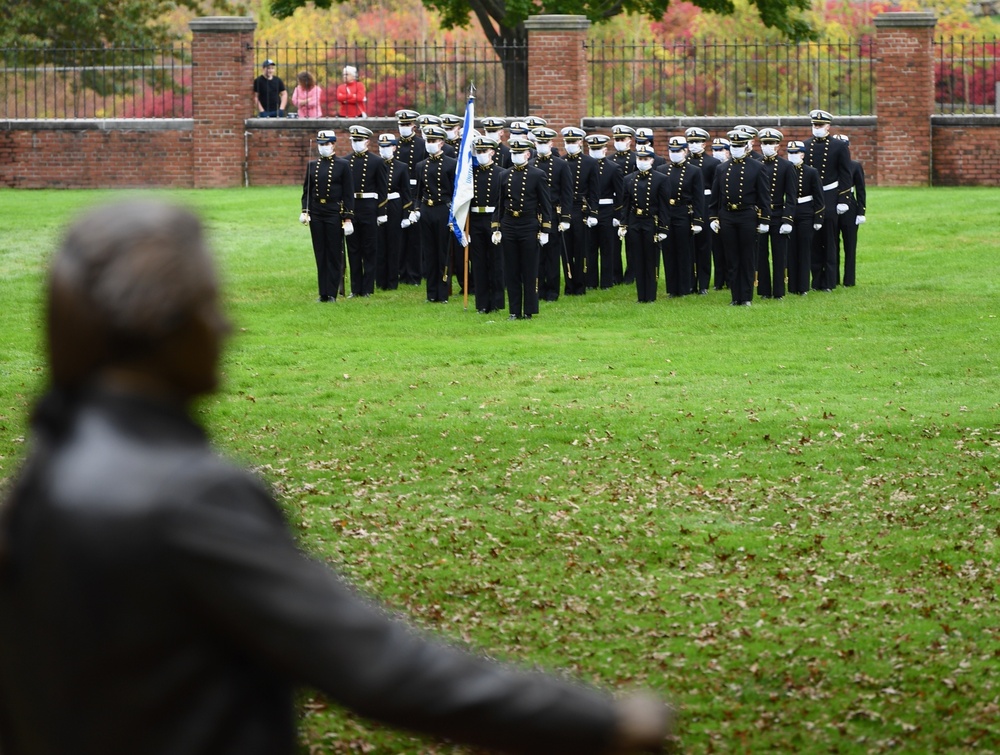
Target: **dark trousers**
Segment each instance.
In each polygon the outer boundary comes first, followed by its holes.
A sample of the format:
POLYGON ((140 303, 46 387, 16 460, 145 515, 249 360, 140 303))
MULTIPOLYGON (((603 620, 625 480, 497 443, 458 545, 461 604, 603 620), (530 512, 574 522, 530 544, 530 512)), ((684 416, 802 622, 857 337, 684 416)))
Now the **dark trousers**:
POLYGON ((390 200, 383 210, 387 216, 387 222, 378 227, 375 269, 375 283, 381 290, 393 290, 397 288, 400 278, 400 258, 403 228, 400 228, 403 213, 401 200, 390 200))
POLYGON ((556 301, 559 296, 561 280, 560 272, 564 247, 563 233, 559 233, 557 229, 553 228, 549 235, 549 243, 540 247, 539 272, 539 298, 548 301, 556 301))
POLYGON ((574 206, 569 229, 563 235, 566 246, 567 260, 568 264, 564 290, 567 295, 580 295, 585 293, 587 286, 587 254, 589 231, 585 224, 582 207, 574 206))
POLYGON ((701 233, 693 236, 694 274, 692 285, 694 291, 698 292, 705 291, 709 288, 711 281, 712 253, 712 234, 706 222, 701 233))
POLYGON ((375 278, 375 263, 377 247, 378 226, 376 220, 377 200, 359 200, 355 201, 354 233, 347 237, 347 249, 350 268, 350 291, 353 296, 369 295, 374 292, 375 278))
POLYGON ((421 281, 424 267, 422 259, 420 235, 420 223, 412 225, 405 229, 401 229, 400 256, 399 278, 401 283, 412 285, 419 285, 421 281))
POLYGON ((687 218, 670 220, 667 239, 662 244, 667 293, 671 296, 683 296, 691 293, 692 265, 692 236, 690 228, 690 222, 687 218))
POLYGON ((343 270, 343 232, 341 216, 336 213, 329 215, 312 214, 309 226, 317 270, 319 297, 330 298, 336 299, 343 270))
POLYGON ((838 284, 841 280, 839 276, 841 251, 841 240, 843 245, 843 286, 852 286, 856 285, 856 263, 858 228, 856 221, 858 214, 858 208, 854 201, 848 203, 850 208, 845 214, 838 216, 838 228, 839 232, 838 239, 837 256, 838 284))
POLYGON ((470 221, 470 254, 473 277, 476 309, 482 312, 490 312, 503 309, 505 301, 505 286, 502 245, 493 245, 492 240, 491 216, 472 214, 470 221))
POLYGON ((757 270, 757 292, 759 296, 779 298, 785 296, 785 278, 787 262, 788 237, 779 233, 780 226, 783 221, 779 218, 771 220, 768 233, 759 235, 757 270))
POLYGON ((538 314, 538 297, 537 282, 539 258, 538 227, 537 221, 531 218, 526 219, 507 219, 502 226, 502 243, 504 255, 504 269, 509 309, 510 313, 519 317, 538 314))
POLYGON ((710 241, 715 272, 714 279, 714 288, 721 291, 727 284, 727 267, 720 234, 711 233, 710 241))
POLYGON ((727 266, 727 279, 731 292, 732 302, 737 304, 752 301, 754 272, 756 254, 757 234, 756 229, 758 222, 756 212, 752 208, 738 211, 722 211, 720 218, 720 235, 727 266))
MULTIPOLYGON (((616 283, 621 282, 627 285, 631 285, 636 281, 638 260, 635 256, 635 251, 633 248, 630 252, 630 247, 626 239, 625 248, 625 267, 620 277, 616 277, 616 283)), ((619 254, 619 265, 621 264, 619 254)))
POLYGON ((590 248, 588 254, 588 286, 607 289, 621 282, 622 244, 617 234, 617 229, 613 223, 613 210, 600 209, 598 217, 598 224, 590 230, 590 248))
POLYGON ((631 224, 625 239, 626 254, 630 255, 632 268, 634 272, 637 297, 637 301, 641 303, 652 302, 656 301, 660 252, 660 244, 654 240, 655 230, 652 226, 642 228, 631 224))
POLYGON ((451 252, 449 239, 453 237, 448 225, 449 210, 446 204, 423 208, 419 222, 421 254, 424 264, 423 276, 426 280, 427 300, 431 302, 446 302, 449 297, 450 287, 448 266, 451 252))
POLYGON ((837 286, 838 266, 837 260, 838 218, 836 211, 837 201, 835 191, 824 192, 825 206, 823 228, 814 233, 812 256, 812 289, 833 289, 837 286), (832 200, 826 195, 834 195, 832 200))
POLYGON ((789 293, 802 294, 807 293, 810 287, 811 260, 814 232, 813 226, 814 216, 811 210, 801 217, 796 216, 793 223, 793 231, 789 238, 788 249, 788 289, 789 293))

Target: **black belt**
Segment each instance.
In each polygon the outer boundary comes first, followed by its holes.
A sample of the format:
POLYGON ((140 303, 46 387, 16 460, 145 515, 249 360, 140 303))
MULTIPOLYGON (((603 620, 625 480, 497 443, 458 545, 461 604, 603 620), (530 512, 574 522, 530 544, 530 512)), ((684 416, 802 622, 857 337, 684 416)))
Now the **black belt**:
POLYGON ((727 203, 725 206, 727 210, 732 211, 738 211, 748 209, 755 209, 754 205, 727 203))

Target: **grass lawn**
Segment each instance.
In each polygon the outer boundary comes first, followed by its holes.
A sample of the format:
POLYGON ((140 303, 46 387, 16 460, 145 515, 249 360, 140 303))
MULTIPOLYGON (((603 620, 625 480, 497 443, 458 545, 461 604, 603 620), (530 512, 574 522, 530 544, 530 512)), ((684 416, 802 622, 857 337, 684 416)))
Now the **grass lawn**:
MULTIPOLYGON (((540 317, 517 322, 464 310, 457 293, 447 305, 428 305, 422 288, 407 287, 362 299, 318 305, 309 233, 297 224, 298 191, 292 187, 164 193, 199 210, 210 228, 237 329, 224 362, 225 387, 197 408, 220 448, 270 481, 306 547, 422 625, 519 663, 558 668, 607 687, 652 686, 682 706, 685 752, 985 753, 1000 751, 1000 232, 1000 191, 987 189, 872 189, 859 244, 858 287, 732 308, 728 291, 670 300, 640 307, 630 286, 542 303, 540 317)), ((0 478, 10 476, 24 450, 25 413, 43 383, 38 306, 43 265, 69 216, 115 192, 0 191, 0 339, 0 478)), ((317 696, 304 695, 303 752, 457 752, 347 715, 317 696)))

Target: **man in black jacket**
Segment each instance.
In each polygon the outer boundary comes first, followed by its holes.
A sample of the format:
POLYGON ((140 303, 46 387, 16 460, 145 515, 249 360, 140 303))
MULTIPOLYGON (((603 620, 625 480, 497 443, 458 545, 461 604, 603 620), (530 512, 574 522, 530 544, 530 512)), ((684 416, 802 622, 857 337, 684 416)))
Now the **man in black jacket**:
POLYGON ((814 108, 810 113, 813 136, 805 141, 805 162, 819 172, 825 204, 824 227, 815 234, 812 253, 812 288, 827 292, 836 287, 839 272, 837 259, 838 239, 838 216, 848 212, 847 198, 851 190, 850 151, 847 143, 830 137, 832 116, 829 112, 814 108))
POLYGON ((47 294, 49 390, 35 409, 31 452, 0 512, 0 750, 6 755, 290 755, 295 749, 293 692, 297 685, 310 685, 365 716, 466 743, 527 753, 653 752, 661 748, 670 718, 665 705, 642 692, 617 701, 595 690, 498 665, 419 635, 357 595, 331 569, 299 552, 277 505, 260 482, 214 455, 192 415, 194 399, 217 388, 220 349, 229 325, 219 307, 217 280, 198 220, 190 212, 155 200, 135 200, 93 210, 73 226, 51 265, 47 294))
MULTIPOLYGON (((856 282, 857 239, 859 226, 866 222, 866 188, 864 170, 860 162, 852 159, 850 163, 850 190, 846 195, 847 211, 838 216, 838 234, 837 257, 838 278, 839 282, 841 240, 843 244, 843 286, 854 287, 856 282)), ((837 134, 833 136, 850 146, 850 138, 845 134, 837 134)))

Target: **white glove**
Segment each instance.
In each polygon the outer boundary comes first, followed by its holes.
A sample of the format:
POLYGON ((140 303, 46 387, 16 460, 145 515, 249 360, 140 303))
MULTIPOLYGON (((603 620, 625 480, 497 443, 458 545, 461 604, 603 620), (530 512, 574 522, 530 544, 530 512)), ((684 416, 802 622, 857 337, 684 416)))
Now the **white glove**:
POLYGON ((388 219, 387 215, 379 215, 381 216, 377 216, 377 225, 382 225, 387 222, 388 219))
POLYGON ((779 234, 783 235, 787 235, 791 233, 793 229, 792 225, 788 223, 782 223, 779 228, 779 234))
POLYGON ((620 220, 616 218, 613 218, 613 227, 617 228, 621 225, 620 220))
POLYGON ((865 223, 867 218, 863 215, 858 215, 856 218, 856 225, 859 226, 865 223))
POLYGON ((420 211, 411 211, 409 218, 412 223, 417 223, 420 218, 420 211))
POLYGON ((757 227, 757 232, 760 234, 765 234, 769 232, 769 224, 765 223, 760 223, 757 227))
POLYGON ((542 247, 549 243, 549 234, 546 232, 541 232, 538 236, 539 243, 542 247))
POLYGON ((343 222, 343 232, 345 236, 349 236, 353 234, 354 230, 353 222, 349 219, 343 222))
POLYGON ((836 206, 836 210, 838 215, 844 214, 848 211, 849 207, 846 203, 838 203, 836 206))
POLYGON ((597 218, 593 217, 588 217, 585 221, 586 227, 592 228, 597 225, 597 218))
POLYGON ((299 222, 304 225, 310 223, 310 214, 306 211, 301 211, 299 218, 299 222))
POLYGON ((697 235, 703 231, 703 226, 696 224, 692 224, 691 229, 693 235, 697 235))
POLYGON ((409 227, 411 224, 411 220, 408 218, 404 218, 401 222, 400 227, 404 229, 409 227))
POLYGON ((500 231, 495 231, 492 233, 491 240, 493 245, 499 245, 502 239, 502 235, 500 231))
POLYGON ((568 222, 560 222, 558 225, 558 232, 562 233, 570 229, 570 225, 568 222))
POLYGON ((654 241, 658 243, 663 241, 667 238, 667 234, 665 233, 658 233, 654 235, 654 241))
POLYGON ((720 232, 720 220, 710 220, 710 227, 713 232, 717 234, 720 232))
POLYGON ((822 229, 824 224, 820 223, 814 223, 813 225, 814 231, 818 231, 822 229))

